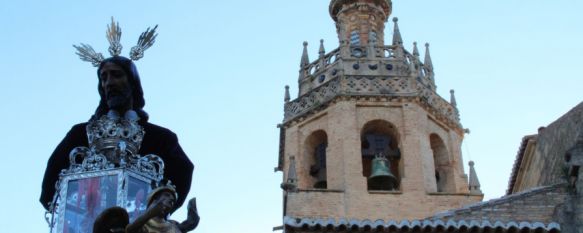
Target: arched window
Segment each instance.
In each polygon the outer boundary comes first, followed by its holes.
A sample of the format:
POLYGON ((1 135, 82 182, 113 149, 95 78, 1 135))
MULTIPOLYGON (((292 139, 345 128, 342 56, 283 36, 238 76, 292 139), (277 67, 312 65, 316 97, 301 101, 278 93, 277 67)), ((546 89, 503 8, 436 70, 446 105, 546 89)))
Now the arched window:
POLYGON ((355 46, 359 46, 361 44, 360 39, 360 35, 358 30, 352 30, 350 34, 350 44, 355 46))
POLYGON ((400 178, 399 168, 401 155, 398 145, 398 139, 396 129, 391 123, 381 120, 374 120, 366 124, 363 128, 361 135, 361 148, 362 158, 363 174, 367 179, 367 186, 369 190, 396 190, 399 188, 400 178), (382 176, 379 184, 379 179, 372 179, 378 176, 382 176), (384 159, 376 158, 380 156, 384 159))
POLYGON ((310 184, 312 188, 327 189, 326 159, 327 139, 326 131, 320 130, 314 132, 307 138, 306 143, 306 149, 307 159, 309 166, 310 181, 311 180, 310 184))
POLYGON ((436 182, 437 192, 454 192, 453 181, 454 177, 453 173, 453 169, 450 162, 449 155, 448 151, 442 139, 436 134, 430 134, 430 145, 432 150, 434 162, 435 171, 435 178, 436 182))

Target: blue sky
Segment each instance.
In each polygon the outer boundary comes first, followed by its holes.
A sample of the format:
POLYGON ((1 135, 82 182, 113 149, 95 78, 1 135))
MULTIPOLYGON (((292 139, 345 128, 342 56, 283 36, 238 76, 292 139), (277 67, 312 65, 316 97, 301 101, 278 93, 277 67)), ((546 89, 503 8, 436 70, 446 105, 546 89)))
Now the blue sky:
MULTIPOLYGON (((0 142, 3 152, 0 175, 4 180, 0 197, 4 202, 0 217, 0 226, 7 232, 40 232, 49 231, 43 217, 44 211, 38 200, 42 178, 48 157, 71 126, 87 120, 98 103, 95 68, 75 56, 72 44, 87 43, 105 54, 108 46, 105 36, 106 25, 113 15, 122 27, 123 54, 127 54, 144 28, 159 24, 159 35, 156 43, 137 64, 141 77, 151 122, 170 128, 178 135, 182 146, 196 166, 190 197, 197 197, 202 220, 197 232, 271 232, 272 227, 281 225, 281 173, 272 173, 277 164, 278 132, 276 125, 282 121, 284 85, 291 85, 291 93, 297 93, 297 77, 303 41, 309 41, 310 58, 317 58, 318 41, 323 38, 328 52, 338 46, 334 23, 328 14, 328 0, 174 1, 3 1, 0 7, 1 44, 0 69, 1 128, 4 133, 0 142)), ((449 89, 455 89, 462 124, 471 130, 463 145, 464 163, 474 160, 486 199, 503 196, 521 138, 552 122, 581 101, 583 78, 579 69, 583 52, 582 2, 573 0, 544 1, 540 0, 490 1, 449 0, 445 1, 394 0, 392 16, 399 16, 399 24, 406 46, 410 51, 413 41, 430 42, 438 93, 449 100, 449 89)), ((387 43, 392 35, 392 24, 389 20, 386 31, 387 43)), ((184 220, 185 210, 179 210, 173 218, 184 220)))

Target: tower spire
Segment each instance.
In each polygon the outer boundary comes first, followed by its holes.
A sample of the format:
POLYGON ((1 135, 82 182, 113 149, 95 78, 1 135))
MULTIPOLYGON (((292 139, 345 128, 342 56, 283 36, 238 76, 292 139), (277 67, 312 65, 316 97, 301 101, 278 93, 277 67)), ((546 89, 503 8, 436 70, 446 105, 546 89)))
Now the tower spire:
POLYGON ((402 45, 403 43, 403 42, 398 25, 398 18, 396 17, 393 18, 394 25, 393 38, 392 45, 402 45))
POLYGON ((303 67, 309 64, 308 50, 307 49, 308 43, 309 42, 305 41, 303 43, 303 50, 301 58, 300 67, 303 67))
POLYGON ((426 48, 425 53, 424 66, 431 72, 433 72, 433 67, 431 58, 429 50, 429 43, 426 43, 425 46, 426 48))
POLYGON ((295 161, 295 157, 291 155, 289 162, 289 166, 288 171, 287 178, 285 182, 281 184, 281 188, 286 191, 292 192, 297 190, 297 185, 298 179, 296 169, 295 161))
POLYGON ((419 52, 417 46, 417 42, 413 42, 413 53, 412 51, 413 56, 410 63, 411 71, 411 76, 417 78, 422 77, 423 73, 422 72, 422 68, 420 62, 419 56, 419 52))
POLYGON ((413 55, 417 57, 418 58, 420 54, 418 50, 417 43, 418 42, 413 42, 414 47, 413 48, 413 55))
POLYGON ((324 41, 322 38, 320 41, 319 53, 319 57, 321 58, 324 57, 325 53, 324 45, 324 41))
POLYGON ((302 80, 307 76, 307 72, 309 72, 305 69, 303 68, 309 65, 309 61, 307 47, 308 43, 309 42, 305 41, 303 43, 303 50, 301 58, 300 65, 299 77, 298 79, 301 84, 302 80))
POLYGON ((456 99, 454 94, 455 92, 452 88, 450 91, 450 103, 453 107, 457 109, 457 104, 456 99))
POLYGON ((469 162, 470 171, 469 182, 469 186, 470 194, 483 194, 480 188, 480 184, 478 179, 477 174, 474 168, 474 162, 472 161, 469 162))
POLYGON ((289 86, 287 85, 286 84, 285 89, 284 100, 286 103, 290 101, 290 99, 289 86))
POLYGON ((398 19, 399 18, 395 17, 393 19, 394 24, 393 37, 392 45, 395 46, 396 46, 394 55, 396 58, 403 59, 404 57, 404 53, 403 42, 398 25, 398 19))

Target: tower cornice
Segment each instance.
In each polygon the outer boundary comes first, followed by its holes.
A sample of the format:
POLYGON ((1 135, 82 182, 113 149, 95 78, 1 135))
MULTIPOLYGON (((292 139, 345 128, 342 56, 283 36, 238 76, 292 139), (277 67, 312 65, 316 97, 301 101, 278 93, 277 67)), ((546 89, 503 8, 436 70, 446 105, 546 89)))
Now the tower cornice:
POLYGON ((457 108, 441 97, 429 87, 423 85, 405 76, 399 77, 375 76, 345 76, 343 75, 335 78, 303 95, 295 99, 284 104, 284 118, 282 126, 286 127, 303 121, 308 117, 324 109, 336 101, 345 100, 356 100, 377 101, 386 103, 415 102, 435 118, 449 127, 459 134, 463 136, 463 128, 460 122, 459 115, 457 108))
POLYGON ((300 69, 300 78, 299 82, 300 90, 298 98, 286 101, 284 105, 284 125, 297 120, 320 108, 339 96, 355 97, 401 99, 414 99, 431 114, 457 132, 464 134, 459 118, 459 114, 455 101, 450 103, 437 94, 432 75, 432 65, 426 66, 419 60, 419 52, 411 53, 403 48, 402 45, 387 45, 370 47, 371 46, 349 46, 350 53, 343 55, 341 48, 335 49, 326 54, 320 48, 320 56, 311 63, 304 62, 300 69))

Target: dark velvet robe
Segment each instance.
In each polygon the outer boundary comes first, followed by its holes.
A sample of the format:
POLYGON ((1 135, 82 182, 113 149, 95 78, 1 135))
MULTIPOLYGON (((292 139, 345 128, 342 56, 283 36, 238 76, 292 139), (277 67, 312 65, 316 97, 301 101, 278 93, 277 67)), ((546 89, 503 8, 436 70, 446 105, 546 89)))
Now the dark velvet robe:
MULTIPOLYGON (((180 207, 184 202, 190 189, 193 170, 194 166, 183 151, 178 142, 177 136, 171 131, 165 128, 147 122, 139 124, 144 127, 145 133, 139 153, 141 155, 155 154, 161 157, 165 164, 164 177, 172 182, 176 187, 178 198, 176 208, 180 207)), ((47 165, 42 186, 42 191, 40 199, 41 203, 47 210, 55 192, 55 185, 59 177, 61 170, 69 168, 69 153, 76 147, 81 146, 88 147, 88 141, 86 131, 86 123, 74 125, 57 147, 49 159, 47 165)))

